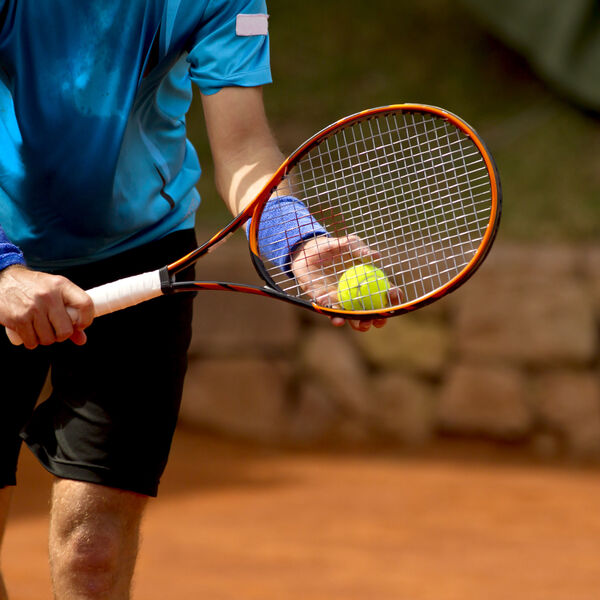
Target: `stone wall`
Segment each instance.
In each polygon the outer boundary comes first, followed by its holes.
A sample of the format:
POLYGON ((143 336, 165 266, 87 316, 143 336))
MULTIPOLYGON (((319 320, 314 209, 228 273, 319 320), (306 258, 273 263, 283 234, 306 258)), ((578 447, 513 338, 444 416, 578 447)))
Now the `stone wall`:
MULTIPOLYGON (((327 319, 283 303, 242 294, 204 292, 196 302, 195 330, 180 422, 227 435, 276 444, 309 444, 345 441, 367 444, 385 440, 407 446, 423 446, 444 435, 520 444, 528 451, 546 456, 600 457, 600 247, 534 246, 499 241, 476 276, 453 294, 425 309, 390 320, 384 328, 360 334, 348 328, 333 328, 327 319)), ((198 278, 232 281, 258 281, 248 260, 244 237, 234 238, 198 266, 198 278)))

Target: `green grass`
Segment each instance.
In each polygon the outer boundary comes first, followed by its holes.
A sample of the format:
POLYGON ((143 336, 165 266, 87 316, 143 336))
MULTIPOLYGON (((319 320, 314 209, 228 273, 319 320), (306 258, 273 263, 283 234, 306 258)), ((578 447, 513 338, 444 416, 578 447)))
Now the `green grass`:
MULTIPOLYGON (((562 100, 532 74, 522 60, 490 36, 452 0, 422 0, 418 2, 379 0, 367 6, 363 0, 296 3, 270 0, 270 16, 272 68, 275 84, 265 88, 265 100, 272 125, 284 153, 290 152, 308 136, 335 119, 367 107, 409 101, 421 102, 442 106, 463 117, 483 135, 498 164, 504 191, 502 237, 521 240, 565 240, 584 241, 597 239, 600 228, 600 122, 562 100)), ((190 136, 198 148, 206 174, 198 187, 206 201, 199 218, 214 222, 227 217, 215 195, 199 101, 195 103, 189 118, 190 136)))

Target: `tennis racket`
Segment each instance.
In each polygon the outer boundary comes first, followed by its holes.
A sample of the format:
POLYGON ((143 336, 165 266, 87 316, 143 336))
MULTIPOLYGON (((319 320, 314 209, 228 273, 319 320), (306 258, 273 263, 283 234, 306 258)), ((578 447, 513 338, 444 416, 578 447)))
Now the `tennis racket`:
MULTIPOLYGON (((498 228, 501 211, 501 186, 495 163, 478 134, 464 120, 441 108, 418 104, 398 104, 366 110, 336 121, 307 140, 285 160, 255 199, 225 227, 191 253, 157 270, 115 281, 89 290, 98 317, 165 294, 205 290, 223 290, 260 295, 283 300, 328 316, 359 320, 386 318, 420 308, 455 290, 473 274, 488 254, 498 228), (264 286, 216 281, 178 281, 177 275, 246 224, 250 255, 264 286), (346 276, 343 293, 339 288, 341 278, 352 268, 353 278, 346 276)), ((13 343, 21 342, 15 332, 7 331, 13 343)))

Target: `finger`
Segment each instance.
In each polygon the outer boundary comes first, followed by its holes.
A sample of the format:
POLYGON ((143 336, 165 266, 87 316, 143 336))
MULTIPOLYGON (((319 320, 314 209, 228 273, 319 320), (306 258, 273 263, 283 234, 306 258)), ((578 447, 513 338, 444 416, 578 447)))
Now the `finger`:
MULTIPOLYGON (((18 334, 19 339, 19 343, 22 343, 26 348, 31 350, 37 347, 40 343, 33 326, 31 322, 28 322, 15 330, 18 334)), ((15 342, 11 338, 11 341, 15 342)), ((9 337, 10 340, 10 334, 9 337)))
POLYGON ((387 319, 374 319, 372 323, 375 328, 381 328, 387 324, 387 319))
POLYGON ((76 285, 69 282, 64 286, 62 294, 65 306, 73 307, 79 313, 73 323, 79 328, 83 329, 87 327, 92 323, 94 316, 94 306, 92 300, 88 294, 76 285))
POLYGON ((398 305, 404 303, 404 296, 400 288, 396 287, 391 287, 388 292, 391 305, 398 305))
POLYGON ((338 305, 338 295, 336 290, 332 290, 328 292, 322 293, 315 298, 315 302, 321 306, 332 308, 338 305))
POLYGON ((75 319, 68 311, 72 309, 65 303, 69 301, 69 290, 76 301, 77 299, 77 290, 84 294, 85 293, 65 278, 60 277, 54 280, 58 293, 54 293, 46 297, 44 309, 39 315, 35 322, 36 331, 42 345, 48 345, 57 342, 62 342, 68 339, 72 336, 74 329, 74 323, 77 319, 77 312, 75 312, 75 319), (76 288, 73 294, 71 288, 76 288))
POLYGON ((335 255, 343 253, 349 253, 354 259, 359 260, 365 259, 380 258, 380 253, 367 245, 360 237, 354 234, 331 240, 336 242, 336 244, 331 246, 329 250, 335 255))
POLYGON ((347 248, 353 258, 361 260, 367 258, 380 258, 380 253, 372 248, 365 244, 361 238, 355 235, 347 236, 347 248))
POLYGON ((61 308, 50 304, 42 310, 35 313, 32 320, 34 330, 39 342, 43 346, 48 346, 58 340, 52 319, 53 318, 57 319, 59 323, 64 323, 63 327, 70 329, 69 335, 72 333, 73 327, 70 320, 66 314, 64 307, 62 308, 63 316, 63 321, 57 316, 60 312, 61 308))
POLYGON ((369 330, 371 326, 371 321, 353 320, 349 320, 350 325, 352 329, 361 332, 365 332, 369 330))
POLYGON ((79 329, 75 329, 72 334, 70 338, 71 341, 77 345, 80 346, 84 345, 87 341, 87 336, 85 332, 83 330, 79 329))
POLYGON ((305 259, 308 264, 316 261, 320 264, 329 264, 339 256, 345 254, 349 254, 356 258, 361 258, 369 253, 369 249, 357 235, 350 235, 338 238, 315 238, 314 243, 305 249, 304 254, 305 259))
POLYGON ((330 317, 332 325, 336 327, 343 327, 347 320, 339 317, 330 317))
MULTIPOLYGON (((67 311, 65 306, 61 303, 50 306, 48 312, 48 319, 53 330, 54 338, 51 343, 55 341, 61 342, 67 340, 73 335, 74 329, 74 321, 67 311)), ((46 344, 43 340, 41 344, 46 344)))

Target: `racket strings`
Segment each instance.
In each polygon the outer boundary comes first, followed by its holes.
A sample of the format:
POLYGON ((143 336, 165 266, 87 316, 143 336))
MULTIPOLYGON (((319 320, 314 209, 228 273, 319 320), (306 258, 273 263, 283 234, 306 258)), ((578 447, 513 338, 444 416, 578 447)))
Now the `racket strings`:
MULTIPOLYGON (((275 197, 290 194, 300 199, 329 235, 315 238, 305 262, 302 282, 292 278, 271 260, 264 259, 268 275, 286 293, 297 297, 322 296, 335 304, 338 281, 346 270, 360 262, 371 263, 385 273, 391 288, 386 291, 388 306, 398 305, 400 296, 392 290, 400 289, 402 302, 413 301, 442 287, 459 274, 475 256, 490 220, 491 190, 487 165, 473 140, 450 122, 428 113, 404 112, 379 115, 340 129, 313 147, 297 162, 284 183, 274 193, 275 197), (374 253, 365 254, 367 247, 374 253)), ((284 248, 279 254, 290 253, 292 243, 297 240, 298 220, 291 215, 279 224, 277 240, 263 239, 259 249, 262 257, 269 256, 269 246, 284 248), (290 244, 281 244, 281 234, 290 244)))
MULTIPOLYGON (((424 193, 429 189, 435 186, 435 182, 430 181, 427 167, 425 164, 422 169, 408 173, 396 172, 394 178, 390 178, 390 183, 408 183, 424 193)), ((353 174, 357 168, 363 168, 363 175, 368 176, 377 171, 372 162, 367 161, 362 163, 358 162, 351 166, 339 166, 335 163, 331 163, 331 168, 338 167, 338 171, 332 171, 331 175, 339 179, 352 178, 353 174)), ((314 176, 312 182, 303 186, 303 191, 309 196, 313 195, 322 190, 322 186, 328 183, 321 178, 314 176)), ((389 154, 390 161, 388 165, 382 161, 378 162, 377 169, 397 166, 397 161, 403 158, 403 153, 389 154)), ((479 162, 481 175, 478 186, 484 191, 490 186, 486 168, 479 162)), ((469 180, 472 187, 476 187, 475 171, 471 171, 469 180)), ((370 180, 371 186, 366 189, 373 190, 377 182, 374 178, 370 180)), ((457 173, 455 185, 459 188, 462 184, 457 173)), ((471 157, 476 159, 480 158, 479 153, 471 153, 471 157)), ((326 169, 328 165, 322 164, 321 168, 326 169)), ((382 146, 381 150, 385 151, 386 147, 382 146)), ((369 180, 363 177, 363 181, 369 180)), ((465 155, 465 159, 469 157, 465 155)))

